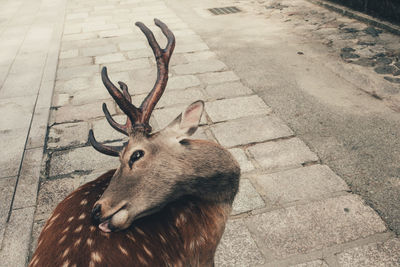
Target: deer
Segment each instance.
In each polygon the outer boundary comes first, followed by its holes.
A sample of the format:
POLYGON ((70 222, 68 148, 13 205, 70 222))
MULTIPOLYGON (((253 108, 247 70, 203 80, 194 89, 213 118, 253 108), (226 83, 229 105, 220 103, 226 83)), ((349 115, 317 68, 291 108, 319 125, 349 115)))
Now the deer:
POLYGON ((151 30, 139 21, 135 24, 144 34, 155 56, 157 68, 157 79, 152 89, 138 108, 133 103, 126 83, 118 82, 119 88, 110 81, 106 67, 102 67, 101 76, 104 85, 121 110, 127 115, 125 124, 116 122, 112 117, 106 105, 102 106, 106 119, 113 128, 127 136, 128 141, 119 146, 113 146, 100 143, 95 139, 93 130, 89 130, 88 141, 97 151, 110 156, 119 157, 120 166, 79 187, 59 203, 45 224, 38 240, 36 249, 32 256, 29 266, 61 266, 65 267, 96 266, 214 266, 214 256, 232 208, 232 204, 239 187, 240 166, 228 150, 213 141, 189 139, 199 127, 201 117, 204 111, 204 102, 200 100, 191 104, 169 124, 163 129, 153 132, 149 122, 153 110, 166 88, 169 62, 175 46, 175 37, 169 28, 158 19, 154 19, 155 24, 159 27, 167 39, 166 47, 161 49, 151 30))

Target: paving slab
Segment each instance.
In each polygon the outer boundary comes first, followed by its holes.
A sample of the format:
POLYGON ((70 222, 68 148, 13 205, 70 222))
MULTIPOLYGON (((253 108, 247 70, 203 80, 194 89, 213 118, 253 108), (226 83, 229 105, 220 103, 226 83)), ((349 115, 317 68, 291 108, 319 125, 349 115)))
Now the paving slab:
POLYGON ((234 201, 232 209, 232 214, 234 215, 242 213, 247 212, 264 207, 265 203, 254 187, 249 179, 242 175, 240 182, 239 189, 234 201))
POLYGON ((28 207, 33 207, 36 205, 36 201, 39 183, 43 152, 43 148, 41 146, 40 148, 30 149, 25 151, 17 186, 14 197, 13 205, 13 209, 16 209, 28 207))
POLYGON ((231 148, 233 149, 229 149, 229 151, 234 157, 238 162, 240 166, 241 172, 242 173, 248 172, 254 170, 254 166, 248 158, 243 149, 239 148, 231 148))
POLYGON ((211 72, 222 71, 227 69, 227 66, 222 62, 218 60, 212 59, 208 60, 200 61, 179 65, 173 66, 172 69, 175 73, 179 75, 192 74, 197 74, 211 72))
POLYGON ((210 102, 206 104, 206 110, 210 117, 213 122, 218 122, 241 118, 241 117, 256 116, 256 115, 269 114, 271 110, 264 102, 261 98, 256 95, 246 96, 228 99, 219 100, 210 102))
POLYGON ((255 175, 252 180, 256 183, 265 196, 275 205, 280 205, 302 200, 310 200, 322 198, 327 195, 337 192, 349 190, 349 189, 345 182, 332 171, 328 166, 322 165, 312 165, 314 166, 302 167, 285 171, 268 174, 255 175))
POLYGON ((229 220, 226 226, 224 234, 218 247, 215 258, 215 266, 226 266, 228 267, 233 266, 256 266, 265 262, 265 260, 263 256, 252 237, 243 220, 229 220))
POLYGON ((6 222, 8 218, 9 213, 12 199, 14 190, 16 184, 17 176, 13 176, 15 177, 1 178, 0 179, 0 244, 2 244, 4 233, 6 226, 6 222))
POLYGON ((239 82, 227 82, 229 83, 217 84, 212 84, 207 86, 205 90, 210 97, 210 98, 217 99, 229 98, 234 97, 253 94, 253 91, 239 82))
POLYGON ((0 148, 1 146, 0 155, 0 168, 1 170, 0 177, 7 177, 14 176, 18 175, 18 172, 20 167, 21 159, 23 155, 26 139, 26 135, 22 134, 20 129, 16 130, 4 130, 0 131, 1 136, 0 141, 0 148))
POLYGON ((361 266, 365 267, 386 266, 400 266, 400 258, 399 254, 400 248, 400 241, 398 238, 394 238, 384 242, 380 242, 367 245, 346 250, 343 252, 338 254, 337 256, 340 266, 361 266))
POLYGON ((256 240, 259 246, 263 248, 267 252, 272 253, 274 259, 281 259, 291 255, 308 253, 320 249, 370 236, 377 233, 381 233, 387 230, 381 218, 356 195, 349 195, 332 198, 301 205, 280 209, 250 217, 245 221, 256 240))
POLYGON ((196 76, 192 75, 184 75, 180 76, 173 76, 168 79, 168 82, 166 90, 186 89, 186 88, 198 86, 200 85, 200 81, 196 76))
POLYGON ((253 155, 255 160, 265 169, 272 171, 294 167, 299 167, 303 164, 307 162, 317 161, 318 159, 317 155, 312 152, 300 139, 296 138, 290 138, 292 139, 282 140, 258 144, 248 148, 248 151, 253 155))
POLYGON ((76 181, 71 178, 64 178, 62 179, 50 180, 46 180, 42 182, 41 181, 39 195, 38 193, 37 208, 35 214, 35 220, 47 220, 50 215, 55 208, 68 194, 72 192, 75 188, 76 181))
POLYGON ((49 130, 48 138, 47 143, 47 148, 54 149, 58 149, 75 146, 81 145, 87 143, 88 139, 88 134, 90 126, 88 122, 77 122, 75 123, 66 123, 57 125, 53 125, 49 130))
MULTIPOLYGON (((101 107, 103 102, 93 102, 95 103, 90 103, 82 105, 75 106, 71 105, 58 108, 55 113, 55 121, 53 122, 60 123, 72 122, 76 121, 92 119, 92 118, 105 117, 101 107)), ((116 113, 114 101, 108 100, 110 101, 104 101, 107 105, 109 111, 112 115, 116 113)))
POLYGON ((239 80, 239 78, 234 72, 230 71, 226 71, 224 72, 218 72, 201 74, 197 75, 203 83, 208 84, 216 84, 228 82, 237 81, 239 80))
POLYGON ((68 174, 74 172, 84 171, 101 170, 105 170, 115 168, 119 165, 119 159, 115 157, 111 157, 97 152, 94 148, 90 146, 63 151, 54 152, 51 156, 49 174, 50 177, 55 176, 68 174))
MULTIPOLYGON (((271 115, 267 116, 257 117, 250 119, 244 118, 217 124, 212 126, 211 129, 219 143, 224 146, 229 147, 244 145, 252 143, 262 142, 279 138, 291 136, 293 133, 281 120, 274 116, 271 115)), ((262 151, 260 148, 260 154, 262 151)))
MULTIPOLYGON (((122 140, 127 141, 127 137, 121 133, 112 128, 105 118, 104 119, 96 120, 92 122, 92 128, 94 132, 97 141, 101 142, 108 141, 122 140)), ((118 122, 118 123, 125 124, 127 117, 126 115, 120 115, 116 116, 113 116, 114 120, 118 122)))
POLYGON ((292 267, 327 267, 329 266, 325 261, 321 260, 314 260, 316 261, 312 261, 304 263, 293 265, 289 266, 292 267))
POLYGON ((32 115, 35 102, 36 96, 25 96, 21 97, 9 98, 4 99, 0 99, 0 112, 2 115, 0 118, 0 130, 19 129, 28 129, 29 125, 32 115))
POLYGON ((29 243, 31 238, 33 215, 34 217, 35 207, 29 207, 27 208, 13 210, 8 224, 6 229, 1 251, 0 252, 0 260, 4 266, 25 266, 27 262, 28 258, 29 243))

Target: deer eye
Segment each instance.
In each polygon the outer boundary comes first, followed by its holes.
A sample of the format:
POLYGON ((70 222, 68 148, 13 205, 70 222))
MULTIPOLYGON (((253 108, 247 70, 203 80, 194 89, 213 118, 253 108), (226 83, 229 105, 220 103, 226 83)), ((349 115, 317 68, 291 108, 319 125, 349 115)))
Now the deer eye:
POLYGON ((144 155, 144 151, 142 150, 137 150, 133 152, 128 163, 130 168, 132 168, 134 162, 135 162, 140 159, 144 155))

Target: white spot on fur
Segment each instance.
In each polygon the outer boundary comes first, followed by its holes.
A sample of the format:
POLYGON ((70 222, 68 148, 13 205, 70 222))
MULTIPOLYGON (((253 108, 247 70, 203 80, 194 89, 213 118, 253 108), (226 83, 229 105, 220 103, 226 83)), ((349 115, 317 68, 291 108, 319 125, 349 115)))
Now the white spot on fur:
POLYGON ((90 194, 90 191, 87 191, 82 194, 86 195, 90 194))
POLYGON ((81 242, 81 238, 80 238, 76 240, 74 244, 75 247, 79 246, 80 242, 81 242))
POLYGON ((91 259, 92 261, 100 263, 102 260, 101 256, 98 252, 94 251, 96 252, 92 252, 91 255, 91 259))
POLYGON ((56 214, 58 215, 53 215, 51 219, 50 220, 51 223, 60 216, 60 213, 56 214))
POLYGON ((66 262, 65 260, 62 266, 63 267, 68 267, 70 262, 68 261, 70 260, 66 260, 66 262))
POLYGON ((77 227, 74 231, 76 233, 78 233, 82 230, 83 226, 84 225, 81 225, 77 227))
POLYGON ((162 243, 166 244, 166 241, 163 235, 159 234, 159 236, 161 240, 162 243))
POLYGON ((145 233, 138 227, 135 228, 138 233, 144 236, 145 236, 145 233))
POLYGON ((148 256, 153 257, 153 255, 149 249, 144 245, 143 244, 143 248, 148 256))
POLYGON ((36 266, 39 260, 39 257, 38 259, 36 254, 35 256, 32 260, 31 262, 32 266, 36 266))
POLYGON ((96 227, 94 226, 90 226, 89 229, 91 232, 95 231, 96 229, 96 227))
POLYGON ((128 253, 126 249, 124 248, 119 244, 118 246, 120 250, 123 254, 128 255, 128 253))
POLYGON ((93 239, 89 238, 86 240, 86 242, 88 246, 92 246, 94 242, 93 239))
POLYGON ((79 217, 78 219, 81 220, 85 218, 86 216, 85 212, 84 214, 83 212, 79 217))
POLYGON ((85 205, 89 202, 85 199, 83 199, 80 203, 80 205, 85 205))
POLYGON ((137 254, 137 256, 139 260, 143 265, 147 265, 147 261, 142 257, 140 256, 142 255, 137 254))
POLYGON ((58 242, 58 244, 60 244, 65 241, 66 237, 66 235, 64 235, 58 242))
POLYGON ((62 232, 63 233, 67 233, 65 232, 69 231, 70 227, 69 226, 65 228, 62 232))
POLYGON ((64 258, 68 255, 70 248, 67 248, 64 252, 62 256, 64 258))
POLYGON ((131 241, 135 242, 136 241, 134 237, 130 232, 127 236, 131 241))
POLYGON ((72 216, 68 218, 67 222, 70 222, 75 218, 72 216))

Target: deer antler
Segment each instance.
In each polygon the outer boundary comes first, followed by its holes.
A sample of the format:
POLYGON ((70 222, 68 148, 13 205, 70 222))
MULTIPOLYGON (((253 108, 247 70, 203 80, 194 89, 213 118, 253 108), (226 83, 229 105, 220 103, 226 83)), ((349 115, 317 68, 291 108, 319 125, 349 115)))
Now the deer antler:
MULTIPOLYGON (((103 103, 103 111, 105 114, 107 120, 112 127, 123 134, 128 135, 135 129, 143 129, 145 133, 149 133, 153 130, 149 124, 150 116, 166 87, 168 79, 168 65, 175 46, 175 38, 173 34, 164 23, 157 19, 154 19, 155 24, 159 27, 167 39, 167 44, 165 48, 161 49, 151 30, 142 23, 137 21, 135 24, 143 32, 147 39, 149 44, 152 49, 155 56, 157 67, 157 79, 152 89, 143 101, 139 108, 135 107, 132 103, 130 94, 129 94, 127 85, 122 82, 118 82, 122 91, 122 93, 110 80, 107 74, 107 68, 103 67, 101 74, 103 83, 110 94, 121 109, 128 117, 125 125, 119 124, 114 120, 109 112, 105 103, 103 103)), ((102 153, 113 156, 118 156, 120 151, 123 147, 116 147, 108 146, 98 143, 94 137, 92 129, 89 132, 89 141, 95 149, 102 153)))

